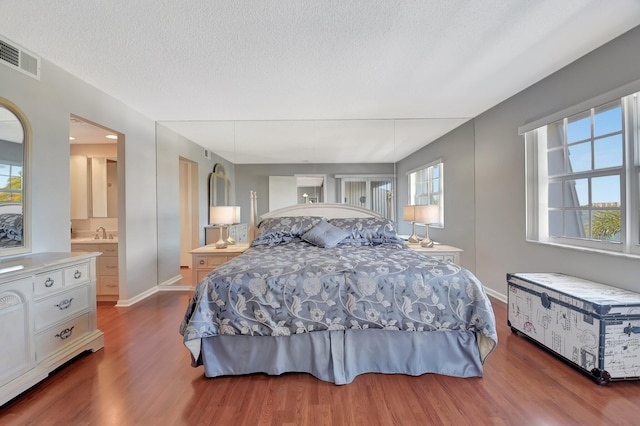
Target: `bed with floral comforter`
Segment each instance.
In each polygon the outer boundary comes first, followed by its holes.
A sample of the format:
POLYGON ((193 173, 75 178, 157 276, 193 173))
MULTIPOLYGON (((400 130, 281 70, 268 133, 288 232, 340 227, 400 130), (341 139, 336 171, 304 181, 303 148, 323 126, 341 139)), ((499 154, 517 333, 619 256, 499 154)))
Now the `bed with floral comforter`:
POLYGON ((359 374, 370 372, 412 374, 437 373, 463 377, 482 376, 482 364, 498 342, 492 306, 477 278, 467 270, 450 262, 444 262, 409 248, 396 235, 392 223, 384 219, 346 219, 326 221, 320 218, 280 219, 261 224, 259 235, 247 251, 214 270, 197 286, 180 327, 194 366, 204 365, 208 377, 259 372, 278 374, 295 371, 310 373, 323 380, 339 384, 349 383, 359 374), (324 231, 319 239, 307 237, 310 230, 327 224, 345 231, 333 239, 324 231))

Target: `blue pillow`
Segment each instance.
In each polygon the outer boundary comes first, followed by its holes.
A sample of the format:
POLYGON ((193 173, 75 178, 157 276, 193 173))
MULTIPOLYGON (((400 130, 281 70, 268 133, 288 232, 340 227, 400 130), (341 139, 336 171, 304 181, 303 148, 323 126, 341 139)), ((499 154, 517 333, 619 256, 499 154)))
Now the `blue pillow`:
POLYGON ((266 219, 259 224, 257 234, 251 245, 253 246, 271 244, 287 243, 293 241, 300 241, 301 236, 322 220, 324 220, 320 217, 308 216, 303 216, 299 217, 282 217, 266 219))
POLYGON ((303 240, 322 248, 331 248, 335 246, 351 235, 352 234, 348 231, 337 227, 323 220, 301 236, 303 240))
POLYGON ((329 223, 339 228, 347 231, 350 235, 342 243, 366 245, 376 245, 388 243, 403 243, 398 235, 393 221, 385 218, 340 218, 338 219, 330 219, 329 223))

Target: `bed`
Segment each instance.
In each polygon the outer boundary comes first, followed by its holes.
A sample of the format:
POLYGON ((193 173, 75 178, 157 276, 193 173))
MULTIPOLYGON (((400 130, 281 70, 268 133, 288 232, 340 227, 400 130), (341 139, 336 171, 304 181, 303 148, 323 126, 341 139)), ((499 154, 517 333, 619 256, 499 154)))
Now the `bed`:
POLYGON ((5 248, 9 247, 22 246, 23 244, 23 223, 22 204, 18 203, 0 203, 0 247, 5 248))
POLYGON ((492 307, 482 285, 473 274, 456 264, 440 261, 421 252, 411 250, 397 235, 393 222, 371 211, 344 205, 302 204, 263 215, 255 237, 248 250, 215 269, 197 285, 180 327, 193 367, 203 366, 206 377, 260 373, 278 375, 289 372, 306 372, 322 380, 338 384, 348 384, 362 373, 391 373, 413 375, 432 373, 461 377, 478 377, 483 375, 483 364, 498 342, 492 307))

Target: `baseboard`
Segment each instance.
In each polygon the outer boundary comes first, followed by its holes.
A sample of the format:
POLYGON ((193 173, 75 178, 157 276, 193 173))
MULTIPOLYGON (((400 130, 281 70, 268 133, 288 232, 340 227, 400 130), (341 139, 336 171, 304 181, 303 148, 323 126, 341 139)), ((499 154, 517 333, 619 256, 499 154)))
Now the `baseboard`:
POLYGON ((506 295, 484 286, 485 291, 488 295, 493 297, 505 303, 506 304, 507 303, 507 299, 506 295))
POLYGON ((181 275, 177 275, 138 295, 130 299, 123 300, 119 299, 115 306, 118 307, 129 307, 159 292, 190 292, 194 290, 194 286, 173 285, 182 279, 181 275))
POLYGON ((159 292, 190 292, 192 291, 196 288, 192 286, 182 285, 175 285, 173 286, 159 286, 158 289, 159 292))
POLYGON ((170 286, 177 282, 179 282, 182 278, 183 277, 179 274, 163 282, 158 284, 159 287, 163 287, 170 286))
POLYGON ((130 299, 123 300, 119 299, 115 306, 118 307, 129 307, 137 303, 158 292, 160 287, 157 286, 145 291, 130 299))

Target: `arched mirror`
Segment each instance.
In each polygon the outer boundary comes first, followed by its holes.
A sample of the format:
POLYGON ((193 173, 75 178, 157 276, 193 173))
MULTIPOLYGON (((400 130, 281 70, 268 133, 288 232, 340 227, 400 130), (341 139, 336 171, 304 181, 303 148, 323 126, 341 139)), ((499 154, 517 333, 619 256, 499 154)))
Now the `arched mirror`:
POLYGON ((209 206, 225 206, 229 204, 229 193, 230 181, 226 174, 226 171, 224 165, 220 163, 216 163, 210 176, 209 181, 209 206))
POLYGON ((0 256, 5 256, 30 252, 30 228, 27 191, 27 165, 30 137, 30 127, 25 115, 17 106, 10 101, 0 97, 0 256))

